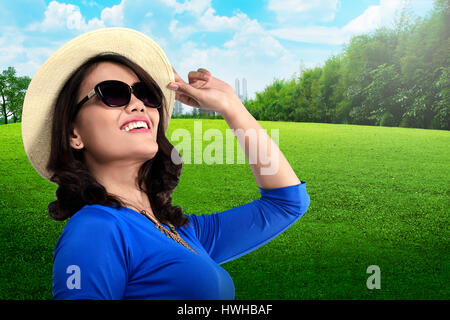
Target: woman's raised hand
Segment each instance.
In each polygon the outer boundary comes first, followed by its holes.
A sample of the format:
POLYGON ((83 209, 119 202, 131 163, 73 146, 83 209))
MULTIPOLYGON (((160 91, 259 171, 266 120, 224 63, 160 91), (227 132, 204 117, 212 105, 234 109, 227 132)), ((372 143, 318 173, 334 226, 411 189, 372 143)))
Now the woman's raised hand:
POLYGON ((188 77, 189 83, 186 83, 176 72, 173 67, 173 71, 175 75, 175 82, 171 82, 168 86, 169 89, 176 90, 175 99, 187 105, 207 110, 211 110, 222 114, 232 108, 235 103, 241 103, 233 88, 225 82, 212 76, 210 72, 204 68, 200 68, 196 71, 189 72, 188 77))

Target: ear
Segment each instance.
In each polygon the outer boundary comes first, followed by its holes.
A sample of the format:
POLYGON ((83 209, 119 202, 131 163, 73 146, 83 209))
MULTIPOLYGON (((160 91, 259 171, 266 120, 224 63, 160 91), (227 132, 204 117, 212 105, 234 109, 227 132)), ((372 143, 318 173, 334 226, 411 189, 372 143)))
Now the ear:
POLYGON ((70 135, 70 144, 72 148, 77 150, 81 150, 84 148, 84 144, 79 133, 77 128, 76 128, 73 123, 71 126, 70 135))

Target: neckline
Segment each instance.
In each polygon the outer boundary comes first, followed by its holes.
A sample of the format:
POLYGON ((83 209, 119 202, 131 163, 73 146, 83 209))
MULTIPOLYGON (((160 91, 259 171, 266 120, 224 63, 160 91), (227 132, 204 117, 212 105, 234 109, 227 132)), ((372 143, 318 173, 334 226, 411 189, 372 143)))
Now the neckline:
MULTIPOLYGON (((134 209, 124 206, 123 206, 120 208, 116 208, 99 204, 87 204, 83 207, 90 206, 100 206, 105 208, 118 210, 120 211, 124 208, 144 218, 148 221, 149 221, 153 224, 156 225, 154 222, 138 211, 134 209)), ((160 224, 164 226, 169 230, 170 230, 170 228, 169 226, 165 224, 160 222, 160 224)), ((179 229, 175 227, 175 228, 178 232, 179 229)))

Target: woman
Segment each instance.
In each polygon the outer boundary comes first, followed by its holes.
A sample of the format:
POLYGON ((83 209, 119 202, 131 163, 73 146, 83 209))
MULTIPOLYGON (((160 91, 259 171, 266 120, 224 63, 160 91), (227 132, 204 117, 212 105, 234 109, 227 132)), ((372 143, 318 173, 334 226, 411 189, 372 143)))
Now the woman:
MULTIPOLYGON (((186 84, 173 69, 175 79, 162 88, 151 67, 139 65, 140 59, 130 54, 128 59, 116 46, 107 44, 99 52, 75 66, 56 97, 52 115, 51 144, 46 170, 51 176, 49 180, 59 185, 56 195, 58 199, 49 205, 49 215, 57 220, 69 219, 55 247, 53 275, 53 294, 55 299, 234 299, 234 286, 231 278, 220 264, 237 258, 263 245, 281 233, 305 213, 309 205, 309 199, 304 182, 299 180, 281 152, 243 105, 230 86, 204 69, 190 72, 186 84), (166 88, 176 91, 175 99, 191 106, 215 111, 221 114, 231 129, 256 130, 257 139, 242 145, 248 159, 253 142, 260 148, 264 142, 271 145, 265 156, 277 163, 277 171, 270 175, 260 174, 264 164, 258 156, 251 168, 262 198, 220 213, 188 216, 180 208, 171 204, 171 194, 178 183, 181 167, 171 160, 173 148, 164 135, 172 111, 166 88)), ((108 35, 115 40, 121 35, 143 48, 142 39, 131 40, 133 31, 114 27, 108 35)), ((91 33, 90 39, 104 39, 105 34, 102 30, 91 33)), ((31 105, 33 91, 30 95, 24 104, 31 105)), ((129 52, 136 52, 136 48, 125 46, 129 52)), ((26 151, 34 166, 36 160, 26 151)))

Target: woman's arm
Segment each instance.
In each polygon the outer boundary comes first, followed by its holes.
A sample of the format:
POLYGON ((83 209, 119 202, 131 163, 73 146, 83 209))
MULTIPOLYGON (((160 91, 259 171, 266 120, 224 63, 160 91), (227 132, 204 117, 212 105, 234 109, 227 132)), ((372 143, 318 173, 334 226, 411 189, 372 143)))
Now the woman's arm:
POLYGON ((250 163, 251 168, 258 187, 268 189, 285 187, 300 184, 300 182, 295 173, 282 153, 276 144, 272 139, 256 120, 239 100, 232 103, 222 114, 225 120, 234 133, 244 151, 246 156, 250 163))
POLYGON ((282 233, 299 219, 308 209, 310 202, 310 198, 306 190, 306 183, 281 188, 269 189, 258 188, 262 197, 246 204, 223 211, 210 214, 194 215, 189 216, 198 239, 205 250, 213 260, 220 264, 230 261, 255 250, 267 243, 282 233))
POLYGON ((168 85, 169 89, 176 90, 176 99, 181 102, 194 107, 219 112, 224 118, 229 126, 233 131, 241 146, 249 162, 258 187, 268 189, 285 187, 300 184, 300 181, 286 159, 277 146, 266 132, 248 111, 242 103, 232 87, 225 82, 212 76, 208 70, 201 68, 196 71, 192 71, 188 73, 189 84, 183 81, 175 71, 175 81, 168 85))
POLYGON ((226 83, 214 77, 206 69, 199 69, 188 74, 189 83, 185 83, 175 72, 175 82, 169 83, 168 88, 176 90, 175 98, 182 103, 198 108, 216 111, 222 115, 240 143, 249 162, 257 184, 260 189, 261 198, 241 206, 224 211, 211 214, 195 215, 190 216, 197 238, 208 253, 217 263, 222 263, 232 260, 256 249, 263 245, 284 231, 303 215, 309 207, 310 198, 306 190, 306 183, 301 183, 277 146, 248 111, 235 93, 234 89, 226 83))

